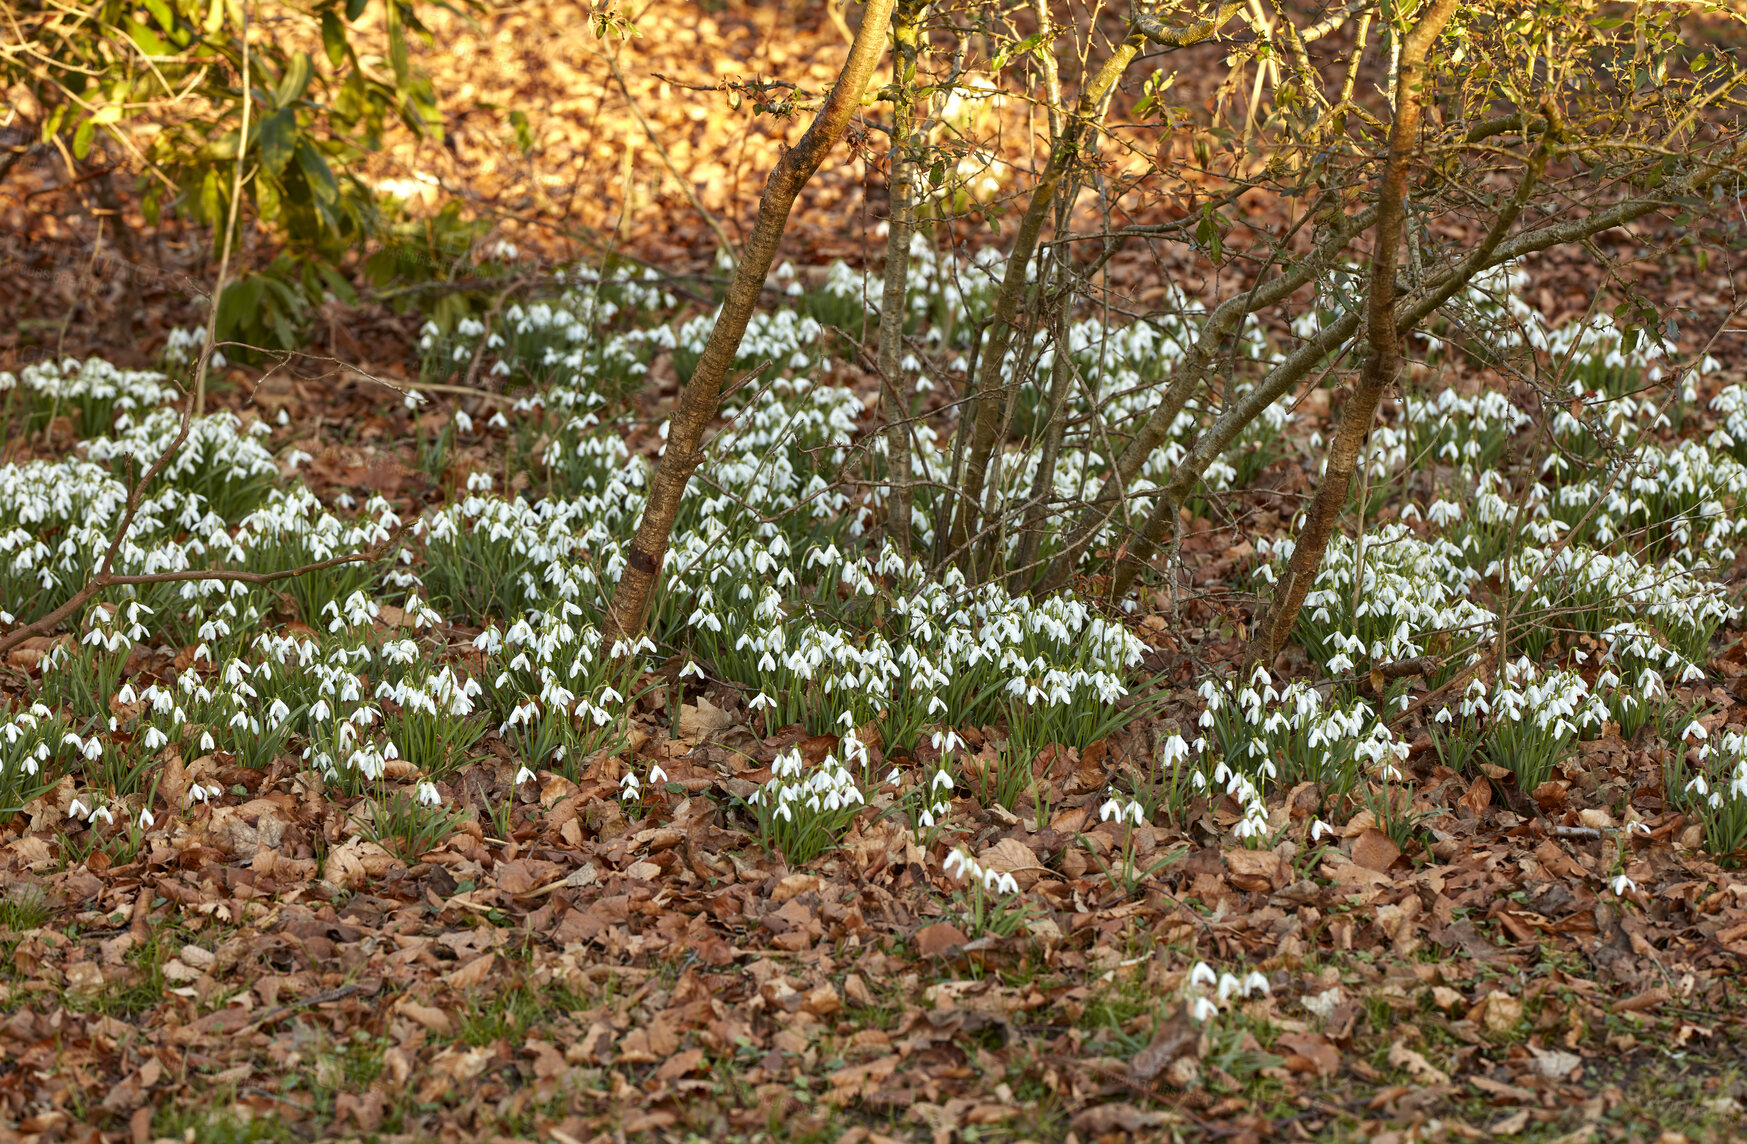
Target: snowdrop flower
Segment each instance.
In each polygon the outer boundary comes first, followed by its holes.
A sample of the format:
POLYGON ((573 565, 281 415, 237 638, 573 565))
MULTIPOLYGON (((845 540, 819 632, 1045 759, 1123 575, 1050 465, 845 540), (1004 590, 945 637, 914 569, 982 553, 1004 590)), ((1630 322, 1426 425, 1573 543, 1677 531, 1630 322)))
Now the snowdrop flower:
POLYGON ((1318 818, 1313 824, 1311 831, 1311 838, 1313 842, 1319 841, 1323 836, 1328 835, 1332 836, 1336 834, 1336 829, 1318 818))
POLYGON ((1144 821, 1144 810, 1138 801, 1132 800, 1125 804, 1112 797, 1100 807, 1100 821, 1115 820, 1119 822, 1126 820, 1137 826, 1144 821))
POLYGON ((1614 894, 1619 897, 1623 897, 1629 892, 1636 892, 1638 888, 1635 882, 1623 873, 1614 878, 1611 883, 1611 887, 1614 894))
POLYGON ((138 820, 138 824, 141 830, 149 829, 155 825, 155 817, 147 807, 141 810, 138 820))
POLYGON ((1209 986, 1215 985, 1217 981, 1217 976, 1210 966, 1203 962, 1198 962, 1193 968, 1190 974, 1188 984, 1192 988, 1204 985, 1209 986))
POLYGON ((91 813, 90 809, 84 805, 80 799, 76 798, 68 805, 67 814, 68 819, 88 819, 91 813))
POLYGON ((218 785, 197 783, 191 785, 188 792, 189 797, 193 802, 206 803, 211 799, 219 796, 222 792, 218 785))
POLYGON ((948 730, 944 732, 935 732, 931 737, 931 745, 943 753, 961 748, 965 745, 955 731, 948 730))
POLYGON ((1219 1010, 1217 1005, 1206 997, 1196 997, 1190 1006, 1189 1011, 1190 1018, 1197 1023, 1205 1023, 1218 1015, 1219 1010))
POLYGON ((1708 731, 1696 720, 1692 720, 1680 735, 1683 742, 1691 739, 1703 740, 1708 737, 1708 731))
POLYGON ((702 670, 694 660, 689 660, 679 673, 679 678, 683 679, 690 677, 701 679, 706 678, 702 670))
POLYGON ((1249 997, 1258 992, 1264 995, 1271 995, 1271 988, 1268 978, 1258 971, 1251 971, 1244 979, 1242 984, 1244 996, 1249 997))
POLYGON ((429 781, 419 783, 416 792, 416 797, 419 804, 424 806, 433 807, 442 805, 442 797, 436 786, 429 781))
POLYGON ((199 750, 210 752, 216 749, 216 745, 209 731, 203 731, 199 743, 199 750))
POLYGON ((514 784, 518 786, 524 783, 535 780, 537 776, 531 769, 524 765, 519 768, 514 780, 514 784))
POLYGON ((1229 1001, 1231 997, 1243 992, 1243 985, 1240 979, 1229 973, 1222 973, 1219 978, 1216 993, 1219 1003, 1223 1004, 1229 1001))
POLYGON ((92 812, 90 816, 90 821, 95 821, 100 818, 109 824, 113 825, 115 820, 113 815, 107 807, 103 806, 98 806, 92 812))
POLYGON ((984 877, 984 870, 963 848, 952 850, 943 862, 943 867, 949 874, 954 873, 971 881, 981 881, 984 877))
POLYGON ((665 771, 658 764, 651 767, 649 774, 649 783, 662 783, 667 781, 668 777, 665 771))
POLYGON ((776 701, 762 691, 748 702, 748 708, 755 711, 774 707, 776 701))

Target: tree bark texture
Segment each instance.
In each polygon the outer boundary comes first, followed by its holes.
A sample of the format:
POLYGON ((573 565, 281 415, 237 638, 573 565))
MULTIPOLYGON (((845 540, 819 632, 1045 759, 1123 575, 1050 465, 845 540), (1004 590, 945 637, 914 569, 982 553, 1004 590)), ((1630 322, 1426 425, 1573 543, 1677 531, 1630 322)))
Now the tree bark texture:
POLYGON ((1457 0, 1434 0, 1424 17, 1401 41, 1396 83, 1396 103, 1379 200, 1377 224, 1366 309, 1366 351, 1354 389, 1343 407, 1339 425, 1329 448, 1326 470, 1299 534, 1288 570, 1280 585, 1273 610, 1257 625, 1250 656, 1270 664, 1290 633, 1304 599, 1319 570, 1329 540, 1347 500, 1356 465, 1382 395, 1401 370, 1401 336, 1396 323, 1396 278, 1410 161, 1417 144, 1426 54, 1455 10, 1457 0))
POLYGON ((776 253, 795 198, 845 132, 882 55, 895 0, 867 0, 860 26, 837 81, 801 140, 780 159, 767 180, 752 233, 745 244, 712 333, 671 418, 667 443, 651 481, 649 498, 603 622, 603 637, 609 649, 633 640, 642 631, 669 546, 671 531, 689 480, 700 461, 703 435, 717 413, 722 385, 732 365, 776 253))

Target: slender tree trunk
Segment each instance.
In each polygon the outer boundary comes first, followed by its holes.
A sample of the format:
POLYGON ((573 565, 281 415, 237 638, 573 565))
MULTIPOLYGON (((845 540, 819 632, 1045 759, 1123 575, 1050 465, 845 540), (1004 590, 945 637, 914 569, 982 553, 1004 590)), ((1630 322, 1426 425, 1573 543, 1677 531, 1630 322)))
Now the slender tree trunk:
POLYGON ((700 447, 704 433, 717 412, 721 390, 757 303, 797 195, 844 133, 880 60, 895 0, 869 0, 840 76, 802 139, 782 156, 767 180, 754 227, 744 247, 713 331, 671 418, 668 441, 650 485, 649 498, 603 623, 603 638, 612 654, 622 654, 643 628, 670 542, 670 535, 686 487, 701 458, 700 447))
POLYGON ((1401 337, 1396 324, 1396 273, 1405 208, 1409 163, 1417 144, 1425 55, 1456 8, 1456 0, 1434 0, 1419 24, 1401 39, 1395 86, 1395 109, 1378 207, 1379 211, 1367 302, 1366 323, 1367 348, 1359 377, 1345 405, 1329 451, 1325 474, 1299 534, 1288 570, 1278 590, 1275 607, 1257 623, 1249 656, 1270 665, 1291 631, 1303 601, 1318 572, 1330 538, 1347 499, 1359 455, 1383 393, 1394 382, 1401 367, 1401 337))
POLYGON ((911 455, 908 432, 912 389, 902 383, 902 332, 907 313, 907 286, 910 244, 915 222, 914 185, 926 113, 918 115, 914 89, 919 58, 924 45, 922 26, 928 3, 903 0, 893 15, 892 141, 888 233, 879 336, 879 366, 881 375, 890 486, 887 529, 903 556, 911 555, 911 455))
POLYGON ((1007 404, 1007 386, 1002 380, 1006 356, 1015 328, 1020 304, 1026 292, 1026 276, 1056 193, 1078 156, 1080 142, 1107 95, 1148 38, 1138 28, 1123 39, 1081 91, 1075 111, 1062 128, 1024 214, 995 301, 976 380, 974 420, 968 408, 959 433, 966 440, 964 469, 945 552, 968 560, 971 539, 976 533, 990 457, 998 442, 1007 404))
POLYGON ((1022 524, 1018 553, 1014 563, 1012 588, 1031 578, 1027 570, 1037 557, 1060 452, 1064 441, 1067 418, 1066 397, 1073 373, 1067 334, 1068 276, 1065 258, 1056 263, 1056 298, 1051 315, 1051 340, 1054 348, 1039 465, 1034 475, 1029 498, 1030 503, 1022 524))

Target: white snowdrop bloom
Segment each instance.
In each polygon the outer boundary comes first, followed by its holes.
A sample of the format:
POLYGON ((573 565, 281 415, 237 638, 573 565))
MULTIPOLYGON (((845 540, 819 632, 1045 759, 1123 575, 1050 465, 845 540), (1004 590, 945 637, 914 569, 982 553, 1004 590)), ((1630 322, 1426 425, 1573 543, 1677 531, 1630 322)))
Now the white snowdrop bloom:
POLYGON ((1708 737, 1708 731, 1697 721, 1693 719, 1681 733, 1681 739, 1685 741, 1698 740, 1702 741, 1708 737))
POLYGON ((1259 993, 1263 995, 1271 995, 1271 986, 1267 977, 1259 971, 1252 970, 1243 980, 1242 986, 1244 996, 1249 997, 1259 993))
POLYGON ((649 774, 649 781, 652 783, 663 783, 667 781, 668 777, 665 771, 658 764, 651 767, 649 774))
POLYGON ((434 783, 426 781, 418 784, 416 791, 417 802, 421 805, 429 807, 434 807, 442 805, 442 797, 434 783))
POLYGON ((1624 874, 1619 874, 1612 879, 1611 886, 1613 893, 1617 896, 1623 897, 1630 892, 1636 892, 1638 888, 1634 881, 1624 874))
POLYGON ((1216 985, 1218 978, 1213 969, 1204 962, 1198 962, 1191 970, 1188 980, 1189 987, 1193 988, 1216 985))
POLYGON ((80 799, 76 798, 68 805, 67 814, 68 819, 87 819, 92 812, 80 799))
POLYGON ((533 771, 524 765, 519 768, 513 782, 518 786, 530 781, 534 781, 537 777, 533 771))
POLYGON ((930 740, 931 746, 943 753, 963 748, 963 743, 955 731, 948 730, 943 732, 938 731, 933 733, 930 740))
POLYGON ((1205 997, 1196 997, 1189 1005, 1189 1015, 1195 1023, 1206 1023, 1218 1015, 1219 1009, 1216 1003, 1205 997))
POLYGON ((1121 801, 1113 796, 1100 807, 1100 821, 1108 821, 1129 822, 1136 827, 1144 821, 1144 809, 1137 800, 1121 801))
POLYGON ((138 817, 138 827, 143 830, 149 829, 155 825, 156 818, 148 808, 143 808, 138 817))

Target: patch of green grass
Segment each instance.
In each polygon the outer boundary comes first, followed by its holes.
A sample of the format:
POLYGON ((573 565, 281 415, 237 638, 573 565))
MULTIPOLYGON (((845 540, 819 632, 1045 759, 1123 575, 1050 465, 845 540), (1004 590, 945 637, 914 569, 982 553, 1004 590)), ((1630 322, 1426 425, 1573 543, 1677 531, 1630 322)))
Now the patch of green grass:
POLYGON ((89 996, 67 994, 67 1006, 75 1010, 129 1020, 162 1003, 166 987, 163 965, 182 944, 181 935, 165 928, 155 933, 144 943, 127 952, 122 972, 106 967, 104 989, 89 996))
POLYGON ((317 1056, 314 1074, 319 1086, 335 1093, 363 1091, 382 1075, 385 1065, 385 1054, 389 1041, 358 1029, 345 1041, 336 1046, 333 1051, 317 1056))
POLYGON ((39 886, 29 883, 20 883, 9 887, 0 903, 0 929, 16 934, 43 927, 50 917, 50 908, 47 896, 39 886))
POLYGON ((473 1047, 482 1047, 501 1039, 517 1044, 528 1029, 555 1015, 588 1007, 588 1003, 560 985, 538 990, 523 982, 510 990, 484 994, 470 993, 464 996, 461 1008, 450 1011, 456 1023, 456 1038, 473 1047))
POLYGON ((267 1142, 294 1141, 299 1139, 295 1126, 285 1119, 271 1115, 257 1116, 231 1108, 194 1107, 182 1102, 165 1101, 154 1113, 152 1120, 152 1135, 157 1138, 192 1139, 204 1144, 263 1144, 267 1142))

